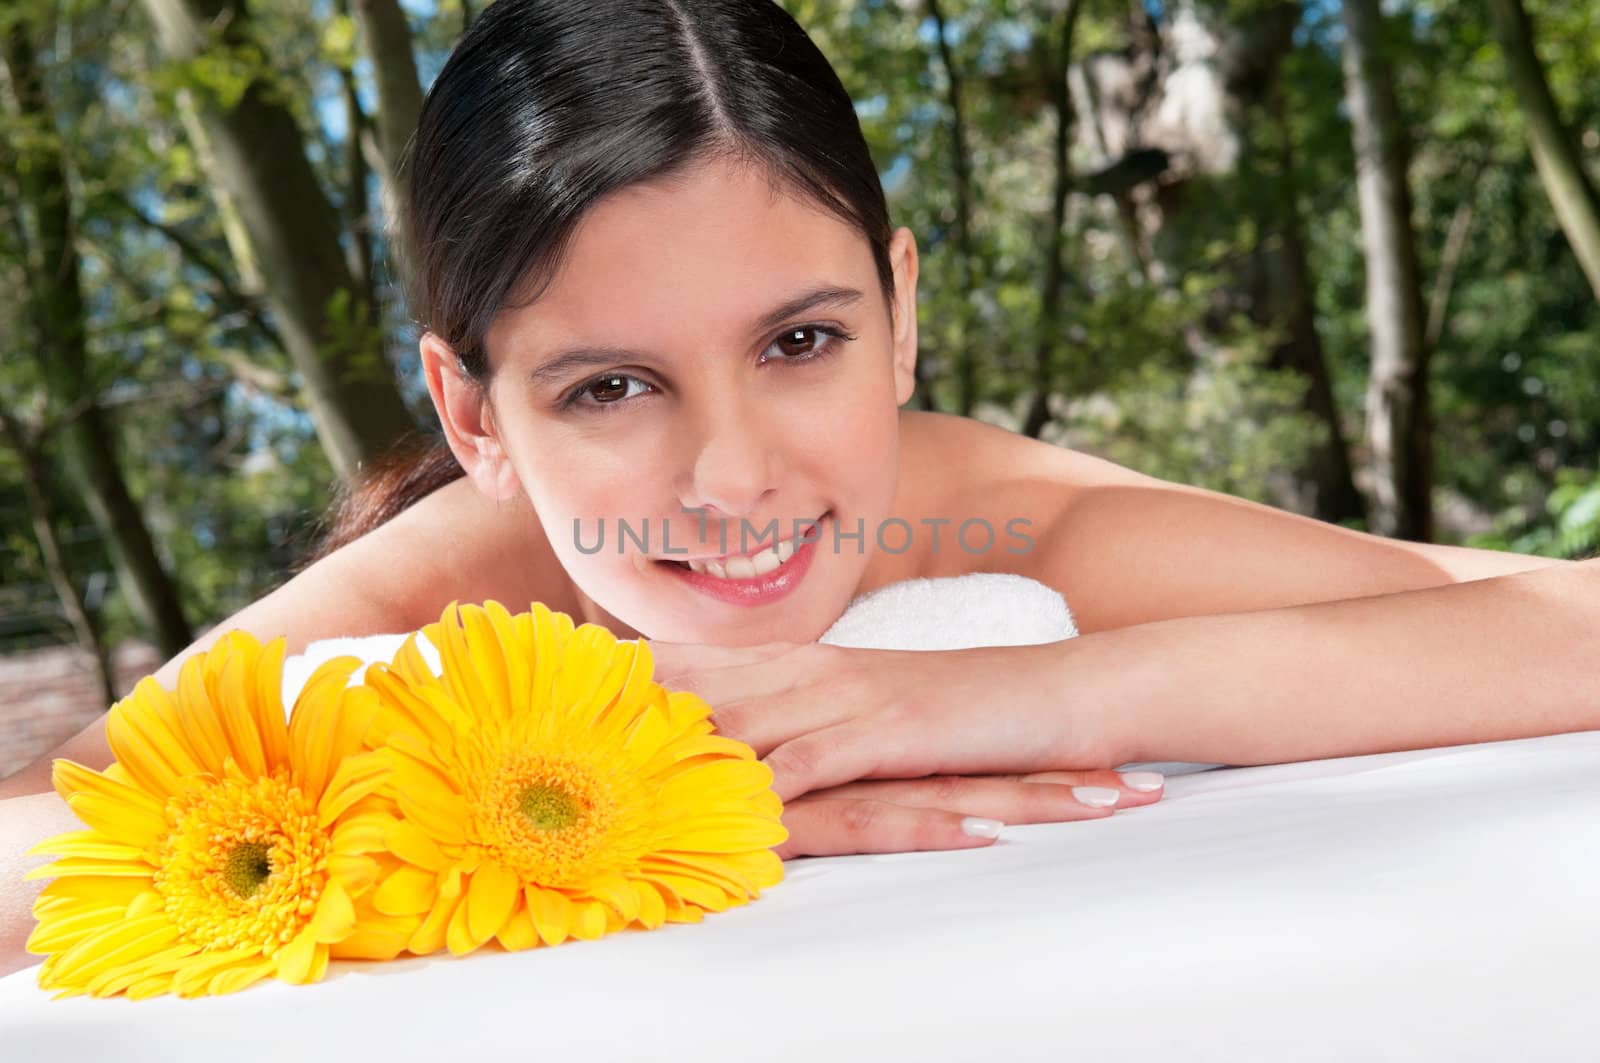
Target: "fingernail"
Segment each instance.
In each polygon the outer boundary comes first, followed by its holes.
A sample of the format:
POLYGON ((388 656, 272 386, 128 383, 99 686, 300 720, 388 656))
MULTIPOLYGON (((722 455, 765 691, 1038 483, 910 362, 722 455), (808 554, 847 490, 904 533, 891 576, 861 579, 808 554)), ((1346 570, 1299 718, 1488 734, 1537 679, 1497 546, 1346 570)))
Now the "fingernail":
POLYGON ((986 838, 997 838, 1004 824, 1000 821, 993 819, 974 817, 964 817, 961 823, 962 831, 968 835, 986 838))
POLYGON ((1075 798, 1082 803, 1091 807, 1101 808, 1113 806, 1118 802, 1120 795, 1119 791, 1113 788, 1090 786, 1073 787, 1072 791, 1075 798))
POLYGON ((1119 776, 1124 785, 1133 790, 1143 792, 1151 792, 1162 788, 1164 784, 1164 777, 1161 773, 1146 771, 1122 773, 1119 776))

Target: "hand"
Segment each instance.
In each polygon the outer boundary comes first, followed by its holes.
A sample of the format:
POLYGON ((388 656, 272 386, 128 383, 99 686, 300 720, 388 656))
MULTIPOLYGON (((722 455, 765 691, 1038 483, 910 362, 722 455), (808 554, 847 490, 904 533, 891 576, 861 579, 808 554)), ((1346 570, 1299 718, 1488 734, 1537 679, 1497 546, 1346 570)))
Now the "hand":
POLYGON ((710 704, 718 731, 750 744, 774 771, 774 789, 785 801, 790 855, 960 847, 987 844, 987 839, 961 833, 963 815, 1013 822, 1048 822, 1110 815, 1110 809, 1159 800, 1160 778, 1147 774, 1133 781, 1152 786, 1144 791, 1129 787, 1114 772, 1067 772, 1058 769, 1095 764, 1085 734, 1063 703, 1058 646, 990 648, 949 652, 873 651, 784 642, 741 648, 651 642, 659 681, 698 694, 710 704), (1117 805, 1095 808, 1072 791, 1085 785, 1105 787, 1117 805), (991 772, 1035 772, 994 778, 991 772))
POLYGON ((780 858, 982 847, 993 843, 1003 825, 1107 818, 1117 809, 1153 803, 1161 798, 1163 781, 1158 773, 1093 771, 979 777, 941 776, 912 780, 862 781, 812 792, 785 804, 783 818, 790 839, 775 849, 780 858))

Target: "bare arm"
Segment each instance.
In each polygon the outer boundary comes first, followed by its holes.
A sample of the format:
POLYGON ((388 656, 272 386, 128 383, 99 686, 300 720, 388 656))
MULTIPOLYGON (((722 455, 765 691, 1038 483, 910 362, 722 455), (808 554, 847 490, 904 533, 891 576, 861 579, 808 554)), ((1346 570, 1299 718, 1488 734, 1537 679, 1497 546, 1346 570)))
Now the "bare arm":
POLYGON ((1189 617, 1103 632, 1061 645, 1062 679, 1078 703, 1099 705, 1103 753, 1110 763, 1143 760, 1183 760, 1237 764, 1268 763, 1515 738, 1600 728, 1600 645, 1592 634, 1600 625, 1600 559, 1427 589, 1239 614, 1189 617))
POLYGON ((1573 564, 1569 562, 1505 552, 1393 540, 1347 529, 1218 493, 1142 477, 1140 482, 1066 486, 1060 508, 1044 529, 1021 571, 1057 588, 1070 604, 1081 631, 1088 633, 1182 617, 1245 612, 1299 604, 1395 593, 1573 564))
MULTIPOLYGON (((210 645, 227 630, 242 629, 263 639, 286 637, 288 654, 300 653, 311 642, 325 638, 411 631, 435 619, 450 600, 479 601, 492 596, 506 602, 540 600, 565 609, 565 578, 527 502, 497 506, 482 499, 466 480, 457 480, 424 499, 388 523, 316 563, 269 594, 222 621, 154 673, 157 682, 174 690, 181 661, 210 645)), ((46 756, 0 782, 0 798, 51 791, 50 764, 61 756, 101 770, 111 762, 103 716, 46 756)))

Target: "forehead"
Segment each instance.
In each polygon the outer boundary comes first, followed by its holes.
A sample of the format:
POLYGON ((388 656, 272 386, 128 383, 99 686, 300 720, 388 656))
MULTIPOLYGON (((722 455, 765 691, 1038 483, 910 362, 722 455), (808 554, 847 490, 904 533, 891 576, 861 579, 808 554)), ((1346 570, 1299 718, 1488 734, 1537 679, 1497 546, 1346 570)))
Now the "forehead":
POLYGON ((513 339, 517 349, 578 340, 629 342, 646 330, 659 336, 707 337, 730 328, 741 328, 783 298, 822 284, 849 284, 870 291, 875 270, 866 237, 833 215, 773 184, 762 170, 709 162, 672 178, 624 188, 597 203, 580 222, 554 280, 534 303, 506 310, 491 329, 490 348, 505 349, 500 341, 513 339))

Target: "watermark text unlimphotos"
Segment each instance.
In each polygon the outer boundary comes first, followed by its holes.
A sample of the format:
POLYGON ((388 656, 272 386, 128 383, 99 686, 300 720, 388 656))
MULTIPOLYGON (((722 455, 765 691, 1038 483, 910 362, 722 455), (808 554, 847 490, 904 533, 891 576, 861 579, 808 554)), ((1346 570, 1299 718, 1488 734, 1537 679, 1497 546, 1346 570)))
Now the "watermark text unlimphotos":
MULTIPOLYGON (((1033 549, 1033 538, 1024 530, 1031 526, 1029 518, 1015 517, 1006 520, 1000 533, 988 519, 975 516, 958 521, 948 517, 921 518, 916 525, 902 517, 885 518, 869 530, 865 518, 858 517, 852 530, 831 519, 825 523, 815 518, 796 518, 791 521, 790 535, 783 537, 781 520, 773 518, 761 526, 741 517, 735 530, 726 520, 717 524, 711 537, 716 539, 718 555, 745 555, 755 547, 792 539, 796 548, 811 542, 843 554, 846 544, 853 544, 858 555, 866 552, 868 543, 891 555, 905 554, 916 542, 919 524, 934 555, 951 544, 966 553, 977 556, 999 549, 1009 554, 1027 554, 1033 549)), ((580 517, 573 520, 573 544, 582 555, 597 555, 606 549, 609 540, 618 556, 629 549, 661 556, 690 555, 690 546, 672 543, 672 523, 662 520, 599 517, 592 522, 592 533, 580 517)), ((706 509, 688 506, 682 511, 696 516, 698 539, 708 544, 706 509)))

